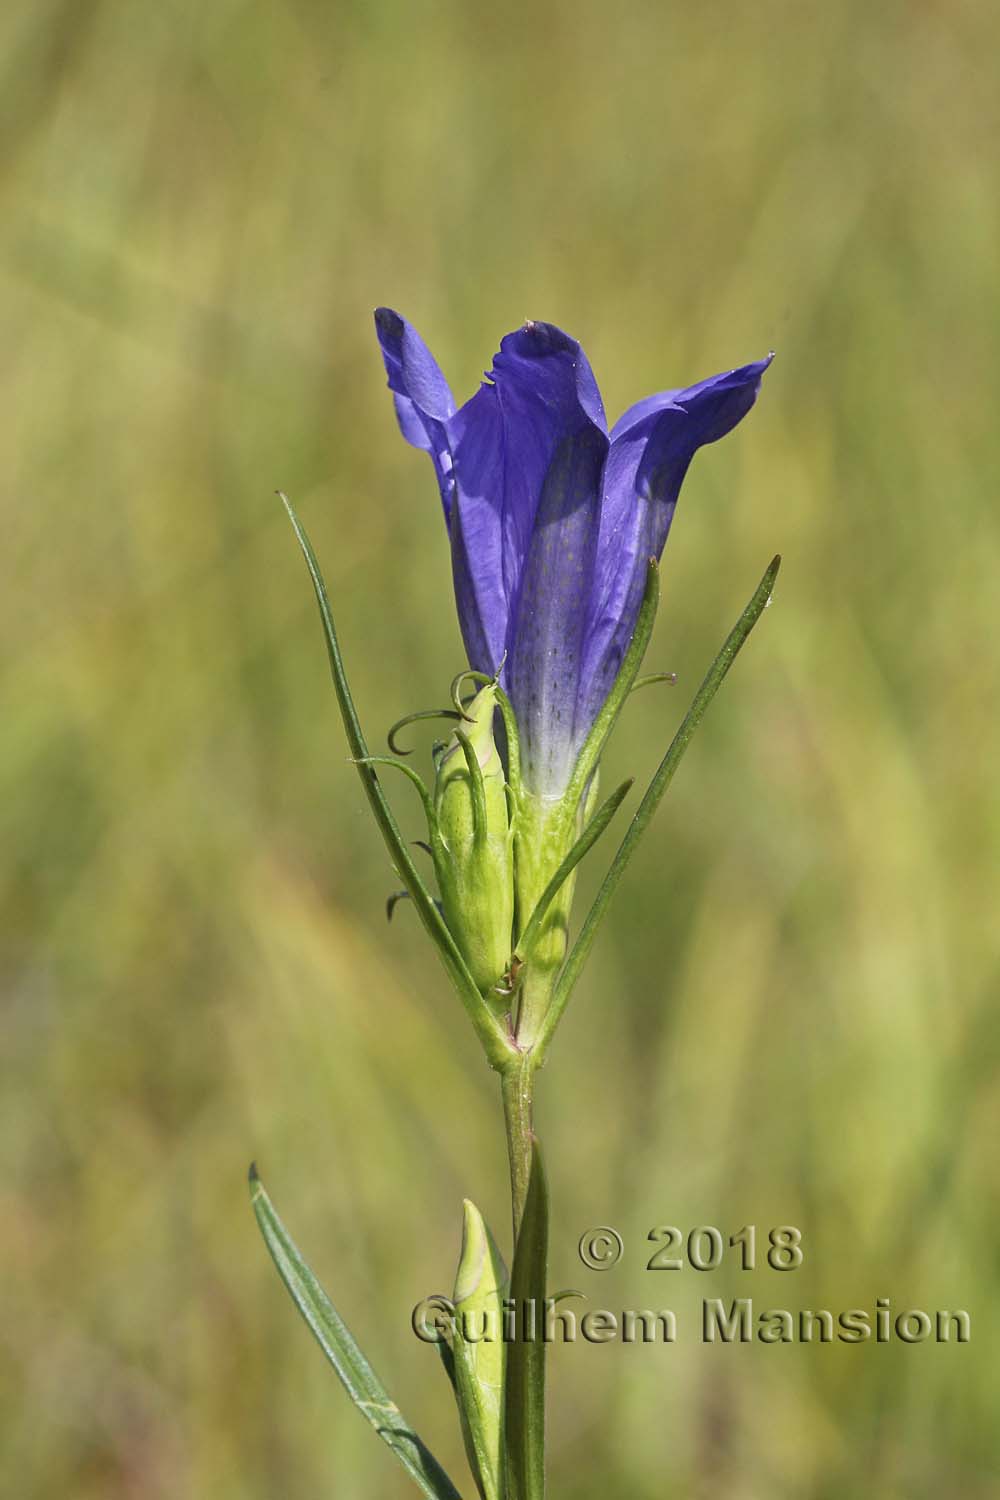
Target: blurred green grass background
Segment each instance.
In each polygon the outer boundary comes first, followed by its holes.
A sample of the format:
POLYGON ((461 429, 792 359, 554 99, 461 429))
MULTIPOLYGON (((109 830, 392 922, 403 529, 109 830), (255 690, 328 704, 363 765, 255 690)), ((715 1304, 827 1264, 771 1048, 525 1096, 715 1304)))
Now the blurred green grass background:
MULTIPOLYGON (((997 10, 980 0, 627 6, 226 0, 33 0, 1 14, 4 515, 2 817, 4 1464, 17 1495, 100 1500, 408 1495, 408 1481, 355 1415, 287 1301, 253 1227, 244 1184, 249 1158, 398 1400, 467 1491, 460 1442, 436 1359, 408 1330, 413 1302, 450 1284, 465 1193, 506 1230, 506 1184, 495 1087, 410 913, 382 916, 392 877, 346 758, 306 575, 273 489, 291 492, 319 548, 370 738, 404 712, 439 701, 462 660, 432 473, 397 435, 370 324, 376 302, 395 304, 427 335, 460 396, 471 393, 501 334, 529 315, 560 323, 584 342, 613 415, 638 397, 778 349, 759 407, 735 436, 696 459, 669 546, 652 666, 677 670, 681 686, 639 694, 617 739, 610 775, 650 771, 708 661, 775 549, 786 558, 775 601, 711 713, 615 906, 540 1087, 554 1198, 552 1284, 580 1286, 603 1308, 675 1306, 683 1329, 674 1348, 567 1346, 552 1355, 552 1494, 859 1500, 996 1495, 998 851, 999 293, 997 10), (971 1345, 703 1348, 692 1313, 700 1296, 749 1294, 763 1307, 967 1307, 971 1345), (807 1259, 795 1276, 645 1272, 651 1226, 801 1224, 807 1259), (602 1278, 576 1262, 579 1233, 606 1222, 625 1235, 625 1260, 602 1278)), ((392 788, 414 837, 420 820, 404 789, 392 788)))

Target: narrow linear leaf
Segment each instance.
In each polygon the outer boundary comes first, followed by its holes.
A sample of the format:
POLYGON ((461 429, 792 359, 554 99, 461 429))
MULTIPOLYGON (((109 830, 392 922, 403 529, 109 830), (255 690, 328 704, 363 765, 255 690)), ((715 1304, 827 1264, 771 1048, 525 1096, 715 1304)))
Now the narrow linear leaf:
POLYGON ((285 1284, 302 1315, 359 1411, 395 1454, 424 1494, 434 1500, 460 1500, 459 1493, 441 1466, 400 1413, 287 1232, 252 1165, 249 1178, 252 1205, 267 1247, 285 1284))
POLYGON ((363 764, 369 767, 385 767, 399 771, 410 781, 419 796, 428 826, 428 837, 435 842, 437 837, 437 824, 430 792, 418 772, 404 761, 394 756, 368 755, 359 761, 352 758, 352 764, 363 764))
POLYGON ((631 777, 620 785, 598 809, 557 869, 540 896, 515 949, 515 957, 529 962, 531 950, 540 932, 546 915, 552 902, 571 873, 606 829, 621 803, 633 785, 631 777))
POLYGON ((310 571, 324 632, 333 682, 351 752, 379 828, 394 863, 435 946, 492 1063, 499 1064, 509 1058, 511 1049, 502 1029, 483 1000, 455 940, 419 874, 375 772, 348 683, 324 579, 312 545, 287 495, 279 492, 310 571))
POLYGON ((529 1184, 511 1272, 511 1296, 513 1301, 517 1338, 507 1346, 506 1431, 509 1500, 543 1500, 544 1492, 545 1298, 548 1240, 548 1191, 540 1147, 533 1137, 529 1184))
POLYGON ((536 1049, 540 1064, 590 951, 596 932, 628 863, 671 781, 695 731, 743 645, 769 601, 781 562, 780 554, 773 559, 757 588, 712 664, 639 805, 563 969, 539 1033, 536 1049))

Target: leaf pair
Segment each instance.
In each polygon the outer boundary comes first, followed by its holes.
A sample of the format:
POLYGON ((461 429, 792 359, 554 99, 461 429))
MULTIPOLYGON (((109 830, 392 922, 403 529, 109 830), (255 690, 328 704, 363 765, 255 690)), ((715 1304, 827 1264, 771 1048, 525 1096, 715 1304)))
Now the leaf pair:
MULTIPOLYGON (((508 1301, 506 1269, 489 1231, 475 1206, 466 1202, 462 1249, 454 1297, 455 1323, 447 1365, 455 1391, 468 1457, 482 1500, 542 1500, 544 1427, 544 1328, 548 1222, 547 1190, 540 1152, 535 1141, 527 1201, 514 1259, 508 1301), (512 1304, 515 1338, 508 1345, 505 1317, 512 1304)), ((461 1500, 455 1485, 394 1403, 280 1220, 253 1166, 249 1169, 252 1206, 269 1252, 293 1300, 358 1410, 395 1454, 422 1492, 433 1500, 461 1500)))

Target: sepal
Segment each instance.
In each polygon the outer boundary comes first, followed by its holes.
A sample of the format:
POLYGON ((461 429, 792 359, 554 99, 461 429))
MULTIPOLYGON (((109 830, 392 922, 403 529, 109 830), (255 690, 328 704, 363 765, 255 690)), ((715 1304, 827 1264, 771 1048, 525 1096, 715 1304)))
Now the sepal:
POLYGON ((550 907, 579 863, 605 831, 633 784, 633 779, 629 778, 613 792, 587 822, 581 834, 555 871, 538 900, 518 939, 514 954, 518 966, 530 963, 534 946, 541 932, 550 907))

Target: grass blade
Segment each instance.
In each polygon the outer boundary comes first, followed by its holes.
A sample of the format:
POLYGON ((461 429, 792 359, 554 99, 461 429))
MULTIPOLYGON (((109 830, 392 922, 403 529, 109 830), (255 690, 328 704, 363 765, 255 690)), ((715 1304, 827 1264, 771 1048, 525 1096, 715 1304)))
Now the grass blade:
POLYGON ((434 1500, 461 1500, 450 1479, 396 1407, 283 1226, 253 1166, 250 1170, 251 1199, 257 1221, 276 1267, 299 1310, 359 1411, 395 1454, 425 1495, 434 1500))

